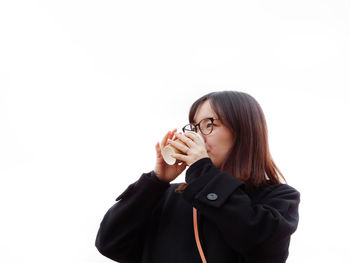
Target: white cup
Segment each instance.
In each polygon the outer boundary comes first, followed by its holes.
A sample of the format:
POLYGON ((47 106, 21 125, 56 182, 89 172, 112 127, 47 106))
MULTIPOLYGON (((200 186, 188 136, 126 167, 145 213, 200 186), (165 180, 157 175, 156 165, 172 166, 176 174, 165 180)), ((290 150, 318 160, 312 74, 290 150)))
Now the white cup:
MULTIPOLYGON (((171 145, 166 145, 161 151, 161 153, 165 162, 170 165, 173 165, 178 161, 174 158, 170 156, 175 153, 179 154, 186 154, 184 153, 183 153, 171 145)), ((203 138, 200 134, 190 131, 185 133, 192 133, 199 137, 204 145, 205 143, 203 138)), ((175 141, 183 144, 186 145, 186 144, 179 139, 175 140, 175 141)))

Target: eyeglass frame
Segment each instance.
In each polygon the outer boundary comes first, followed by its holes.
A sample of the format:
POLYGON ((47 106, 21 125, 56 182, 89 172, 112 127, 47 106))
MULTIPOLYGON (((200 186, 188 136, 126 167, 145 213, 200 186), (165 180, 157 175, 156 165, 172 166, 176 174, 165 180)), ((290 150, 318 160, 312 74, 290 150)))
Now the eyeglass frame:
POLYGON ((185 134, 185 127, 189 125, 193 125, 194 129, 194 130, 191 131, 198 133, 196 131, 198 126, 198 130, 200 130, 200 132, 204 135, 208 135, 212 133, 213 129, 214 125, 214 120, 220 120, 212 117, 207 117, 209 118, 205 118, 201 120, 201 121, 196 124, 192 124, 190 123, 185 125, 182 129, 182 130, 185 134), (206 120, 208 119, 210 120, 212 125, 213 125, 211 128, 211 131, 208 133, 207 134, 203 133, 200 127, 200 123, 205 120, 206 120))

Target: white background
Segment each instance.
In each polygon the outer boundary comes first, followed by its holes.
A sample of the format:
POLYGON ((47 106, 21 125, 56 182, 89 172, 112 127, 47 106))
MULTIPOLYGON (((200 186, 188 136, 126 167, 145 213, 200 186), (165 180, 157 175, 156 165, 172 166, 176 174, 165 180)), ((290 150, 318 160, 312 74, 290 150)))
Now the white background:
MULTIPOLYGON (((291 241, 289 263, 330 262, 350 262, 348 247, 350 216, 348 212, 349 190, 349 120, 350 26, 350 2, 337 0, 319 1, 306 0, 288 1, 78 1, 29 1, 1 0, 0 5, 0 239, 0 261, 8 263, 18 262, 39 263, 93 263, 111 262, 95 250, 94 243, 100 221, 117 196, 143 173, 153 169, 155 152, 154 146, 168 130, 182 127, 187 121, 188 110, 194 100, 211 91, 232 90, 247 92, 257 99, 266 114, 272 156, 290 184, 301 192, 300 224, 291 241)), ((183 173, 175 182, 185 181, 183 173)))

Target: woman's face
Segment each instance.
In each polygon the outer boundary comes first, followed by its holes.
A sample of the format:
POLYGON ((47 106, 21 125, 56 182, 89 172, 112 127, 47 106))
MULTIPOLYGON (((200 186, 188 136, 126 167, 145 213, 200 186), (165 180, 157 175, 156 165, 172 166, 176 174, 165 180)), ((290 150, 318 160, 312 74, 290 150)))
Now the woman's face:
MULTIPOLYGON (((220 169, 230 152, 234 144, 234 137, 232 133, 228 127, 224 126, 223 122, 219 120, 214 120, 212 133, 205 135, 201 134, 206 144, 206 148, 209 156, 215 166, 220 169)), ((199 107, 194 117, 194 124, 199 123, 202 119, 213 117, 211 118, 217 119, 218 117, 211 107, 210 102, 206 99, 199 107)))

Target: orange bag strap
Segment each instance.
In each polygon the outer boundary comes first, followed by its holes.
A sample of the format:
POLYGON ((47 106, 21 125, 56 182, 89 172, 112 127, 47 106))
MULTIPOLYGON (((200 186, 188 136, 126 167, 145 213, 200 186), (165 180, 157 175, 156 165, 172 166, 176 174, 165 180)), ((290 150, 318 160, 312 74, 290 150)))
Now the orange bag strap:
POLYGON ((205 258, 204 253, 201 246, 198 233, 198 229, 197 216, 197 212, 196 208, 193 207, 193 220, 194 230, 195 238, 198 250, 203 263, 207 263, 206 259, 205 258))

